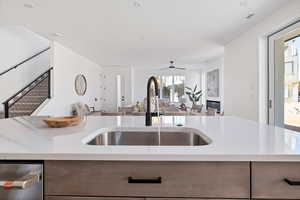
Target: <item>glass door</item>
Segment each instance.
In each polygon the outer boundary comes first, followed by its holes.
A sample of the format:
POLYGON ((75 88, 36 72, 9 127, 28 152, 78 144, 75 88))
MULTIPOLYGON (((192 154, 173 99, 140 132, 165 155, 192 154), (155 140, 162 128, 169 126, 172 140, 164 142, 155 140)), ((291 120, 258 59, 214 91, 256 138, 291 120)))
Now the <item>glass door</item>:
POLYGON ((299 57, 300 49, 300 23, 296 23, 281 31, 269 37, 269 123, 278 126, 298 131, 300 131, 300 74, 299 63, 300 55, 299 57))
POLYGON ((284 124, 286 128, 295 129, 299 130, 300 128, 300 83, 300 72, 299 68, 300 38, 299 34, 298 36, 285 42, 284 45, 285 50, 284 53, 284 70, 285 68, 284 77, 284 124))

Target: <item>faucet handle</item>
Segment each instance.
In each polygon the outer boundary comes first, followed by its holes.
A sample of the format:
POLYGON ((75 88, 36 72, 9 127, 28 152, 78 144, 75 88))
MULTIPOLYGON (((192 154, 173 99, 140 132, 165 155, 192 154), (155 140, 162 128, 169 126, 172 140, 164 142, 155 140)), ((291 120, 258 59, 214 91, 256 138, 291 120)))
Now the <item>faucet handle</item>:
MULTIPOLYGON (((153 117, 157 117, 158 116, 158 112, 151 112, 151 116, 153 117)), ((159 116, 165 115, 163 113, 159 112, 159 116)))

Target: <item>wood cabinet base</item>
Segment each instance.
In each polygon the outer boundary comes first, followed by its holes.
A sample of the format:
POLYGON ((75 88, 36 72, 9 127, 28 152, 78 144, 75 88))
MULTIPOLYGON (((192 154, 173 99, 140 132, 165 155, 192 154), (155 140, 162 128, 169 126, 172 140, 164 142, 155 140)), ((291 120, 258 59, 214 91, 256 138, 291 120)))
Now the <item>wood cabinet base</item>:
POLYGON ((50 196, 54 195, 77 196, 107 196, 130 197, 172 197, 215 198, 250 198, 250 162, 113 162, 91 161, 45 161, 45 193, 50 196))

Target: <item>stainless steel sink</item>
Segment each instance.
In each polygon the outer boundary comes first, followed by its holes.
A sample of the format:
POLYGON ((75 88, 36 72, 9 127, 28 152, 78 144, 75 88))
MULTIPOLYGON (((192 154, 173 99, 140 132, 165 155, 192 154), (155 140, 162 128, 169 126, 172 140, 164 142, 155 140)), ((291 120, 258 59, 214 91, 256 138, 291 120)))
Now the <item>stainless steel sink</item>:
POLYGON ((206 136, 200 133, 196 133, 195 129, 186 129, 182 128, 178 130, 174 129, 166 129, 166 128, 159 131, 155 131, 150 129, 140 130, 114 130, 105 132, 100 134, 96 136, 85 144, 92 145, 124 145, 145 146, 196 146, 207 145, 211 142, 206 136))

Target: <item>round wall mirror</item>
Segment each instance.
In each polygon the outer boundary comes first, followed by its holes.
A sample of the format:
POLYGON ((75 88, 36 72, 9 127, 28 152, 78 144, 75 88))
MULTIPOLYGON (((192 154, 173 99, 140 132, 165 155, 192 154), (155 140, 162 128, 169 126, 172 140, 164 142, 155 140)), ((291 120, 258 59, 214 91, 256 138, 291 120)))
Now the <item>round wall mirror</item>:
POLYGON ((75 81, 75 90, 77 94, 77 95, 81 96, 85 95, 87 88, 87 82, 85 76, 81 74, 80 74, 76 76, 75 81))

